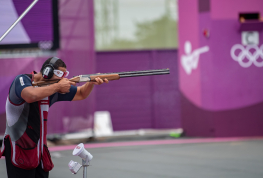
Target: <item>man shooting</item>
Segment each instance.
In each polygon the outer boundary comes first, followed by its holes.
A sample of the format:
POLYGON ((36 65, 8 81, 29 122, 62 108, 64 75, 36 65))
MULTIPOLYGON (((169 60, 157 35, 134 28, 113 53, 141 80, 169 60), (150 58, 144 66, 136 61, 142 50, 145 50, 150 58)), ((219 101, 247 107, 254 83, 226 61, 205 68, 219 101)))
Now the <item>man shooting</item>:
POLYGON ((46 138, 47 130, 47 119, 49 107, 59 101, 73 101, 82 100, 88 97, 94 86, 109 82, 106 78, 102 80, 99 76, 92 82, 88 82, 81 86, 77 87, 75 86, 75 82, 70 81, 66 78, 69 73, 64 62, 55 56, 46 60, 39 73, 33 72, 30 74, 24 74, 16 76, 10 87, 6 103, 6 119, 7 123, 0 156, 5 156, 7 172, 8 178, 48 178, 49 172, 54 166, 52 162, 50 154, 48 150, 46 138), (55 80, 60 79, 58 83, 42 87, 35 87, 31 85, 37 82, 51 80, 55 80))

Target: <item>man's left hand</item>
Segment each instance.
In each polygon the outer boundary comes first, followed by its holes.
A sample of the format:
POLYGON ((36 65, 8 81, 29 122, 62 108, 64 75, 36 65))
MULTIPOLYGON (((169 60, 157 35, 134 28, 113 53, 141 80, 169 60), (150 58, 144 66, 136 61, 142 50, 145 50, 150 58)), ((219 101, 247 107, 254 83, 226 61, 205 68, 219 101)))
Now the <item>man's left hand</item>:
POLYGON ((95 78, 96 82, 90 82, 96 85, 100 85, 104 83, 108 83, 110 82, 106 79, 101 79, 100 77, 96 77, 98 78, 95 78))

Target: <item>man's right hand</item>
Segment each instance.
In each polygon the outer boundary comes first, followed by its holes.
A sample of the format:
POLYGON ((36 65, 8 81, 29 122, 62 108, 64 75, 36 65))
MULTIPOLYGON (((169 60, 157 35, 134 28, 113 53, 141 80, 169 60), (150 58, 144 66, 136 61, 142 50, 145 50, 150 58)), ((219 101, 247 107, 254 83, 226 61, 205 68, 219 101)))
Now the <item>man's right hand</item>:
POLYGON ((71 85, 74 85, 75 87, 76 83, 74 82, 68 81, 70 80, 66 78, 62 78, 58 83, 59 88, 58 91, 60 93, 68 93, 70 90, 71 85))

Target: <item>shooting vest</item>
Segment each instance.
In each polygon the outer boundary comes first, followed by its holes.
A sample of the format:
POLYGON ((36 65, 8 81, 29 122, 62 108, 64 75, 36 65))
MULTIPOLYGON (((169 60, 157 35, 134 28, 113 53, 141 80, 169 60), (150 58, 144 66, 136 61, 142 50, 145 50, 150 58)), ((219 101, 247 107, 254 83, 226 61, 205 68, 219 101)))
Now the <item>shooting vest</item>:
MULTIPOLYGON (((50 154, 47 145, 46 137, 47 131, 47 119, 50 101, 48 97, 36 102, 32 103, 28 103, 24 102, 20 104, 15 104, 10 101, 10 97, 8 95, 6 103, 6 118, 7 120, 5 133, 4 138, 9 140, 11 147, 11 160, 14 166, 24 169, 30 170, 36 168, 40 163, 44 171, 50 171, 54 166, 52 162, 50 154)), ((5 149, 4 140, 2 143, 2 148, 0 154, 0 158, 4 153, 5 149)), ((33 75, 27 74, 28 77, 32 80, 33 75)))

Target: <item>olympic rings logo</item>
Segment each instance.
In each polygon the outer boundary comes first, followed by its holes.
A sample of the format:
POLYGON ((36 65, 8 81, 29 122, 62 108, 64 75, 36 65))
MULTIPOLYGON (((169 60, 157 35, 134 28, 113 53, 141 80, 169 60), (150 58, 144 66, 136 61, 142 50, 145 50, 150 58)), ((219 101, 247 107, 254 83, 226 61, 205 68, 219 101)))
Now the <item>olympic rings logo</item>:
POLYGON ((232 58, 239 63, 242 67, 246 68, 251 66, 253 64, 258 67, 262 67, 263 65, 263 44, 259 47, 256 45, 249 45, 245 47, 243 45, 239 44, 235 44, 231 49, 230 53, 232 58), (252 49, 255 52, 251 52, 252 49), (249 60, 244 60, 245 58, 249 60), (260 58, 261 58, 261 60, 257 60, 260 58), (237 51, 238 53, 238 54, 236 53, 237 51), (239 51, 241 52, 238 52, 239 51))

